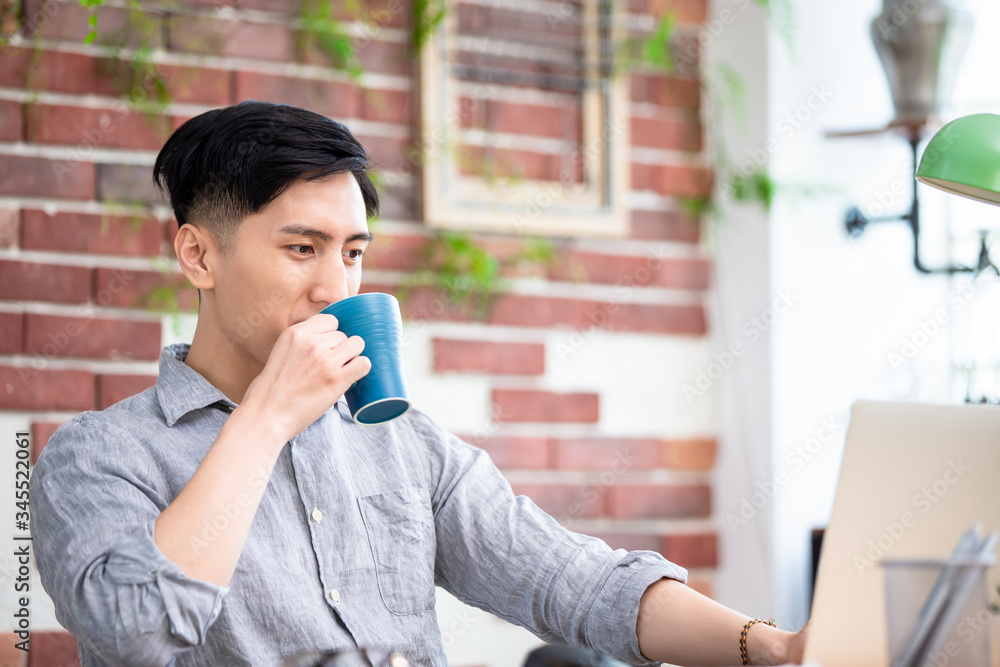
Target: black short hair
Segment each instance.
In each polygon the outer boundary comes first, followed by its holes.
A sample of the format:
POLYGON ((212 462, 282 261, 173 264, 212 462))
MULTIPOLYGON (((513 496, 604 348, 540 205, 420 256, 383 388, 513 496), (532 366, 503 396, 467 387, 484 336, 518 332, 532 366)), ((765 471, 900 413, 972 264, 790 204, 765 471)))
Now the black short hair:
POLYGON ((174 131, 158 154, 153 170, 154 184, 168 196, 179 227, 186 223, 207 228, 217 240, 223 255, 231 248, 241 221, 247 216, 258 212, 298 180, 314 180, 339 173, 352 172, 360 186, 368 218, 378 215, 379 201, 377 192, 368 174, 370 163, 364 148, 344 125, 317 113, 293 106, 249 100, 233 106, 211 110, 188 120, 174 131))

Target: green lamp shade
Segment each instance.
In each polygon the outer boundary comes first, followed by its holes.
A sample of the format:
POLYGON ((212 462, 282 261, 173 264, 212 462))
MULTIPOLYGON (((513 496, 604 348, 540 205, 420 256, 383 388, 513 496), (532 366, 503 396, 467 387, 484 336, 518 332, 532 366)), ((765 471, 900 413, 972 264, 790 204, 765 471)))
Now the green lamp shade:
POLYGON ((916 175, 918 181, 948 192, 986 203, 1000 205, 1000 114, 980 113, 959 118, 947 124, 933 136, 923 154, 916 175))

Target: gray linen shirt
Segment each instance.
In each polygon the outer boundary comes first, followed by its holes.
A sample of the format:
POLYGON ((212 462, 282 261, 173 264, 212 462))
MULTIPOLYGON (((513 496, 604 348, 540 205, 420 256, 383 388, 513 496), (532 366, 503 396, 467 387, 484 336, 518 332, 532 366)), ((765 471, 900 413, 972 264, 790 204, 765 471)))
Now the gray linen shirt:
MULTIPOLYGON (((102 411, 83 411, 53 433, 33 470, 29 488, 35 555, 43 586, 53 600, 58 621, 77 638, 82 665, 275 666, 288 655, 310 648, 381 647, 401 652, 415 665, 448 665, 435 611, 435 584, 467 603, 526 628, 546 641, 587 646, 633 664, 651 664, 640 656, 635 630, 639 600, 646 587, 663 576, 687 582, 687 571, 651 551, 613 550, 600 540, 568 531, 525 496, 517 496, 485 451, 462 441, 417 408, 386 424, 365 427, 352 422, 344 398, 282 448, 270 478, 263 474, 253 482, 267 485, 230 584, 226 587, 188 576, 161 552, 153 538, 154 520, 177 496, 209 450, 235 404, 184 361, 190 346, 181 342, 162 349, 157 384, 102 411)), ((242 507, 238 499, 195 533, 207 543, 242 507)))

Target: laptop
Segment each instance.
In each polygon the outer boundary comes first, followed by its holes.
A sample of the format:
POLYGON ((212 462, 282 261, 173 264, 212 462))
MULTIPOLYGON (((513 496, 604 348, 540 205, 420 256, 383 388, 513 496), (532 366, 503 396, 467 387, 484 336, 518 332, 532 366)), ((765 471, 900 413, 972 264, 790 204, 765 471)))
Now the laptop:
MULTIPOLYGON (((832 515, 823 539, 804 660, 826 667, 882 667, 890 665, 882 559, 947 558, 963 533, 975 522, 981 522, 984 532, 1000 529, 1000 407, 988 405, 946 405, 863 400, 852 406, 832 515)), ((1000 565, 994 565, 987 574, 991 602, 1000 602, 1000 565)), ((998 616, 992 615, 993 665, 997 663, 998 616)))

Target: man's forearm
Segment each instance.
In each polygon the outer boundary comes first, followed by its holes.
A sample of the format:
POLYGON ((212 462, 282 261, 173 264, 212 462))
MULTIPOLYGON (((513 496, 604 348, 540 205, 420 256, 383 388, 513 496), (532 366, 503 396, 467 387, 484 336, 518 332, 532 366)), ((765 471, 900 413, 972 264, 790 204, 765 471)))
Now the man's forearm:
MULTIPOLYGON (((750 618, 716 602, 676 580, 662 579, 648 587, 641 599, 636 631, 641 653, 649 659, 687 666, 733 666, 742 664, 739 646, 739 636, 743 626, 750 618)), ((781 664, 794 657, 789 655, 787 648, 792 634, 762 623, 756 623, 749 630, 747 640, 747 648, 751 665, 781 664)))
POLYGON ((164 555, 176 562, 187 575, 220 585, 228 585, 243 549, 251 525, 284 442, 277 431, 261 426, 261 422, 242 407, 238 407, 230 415, 211 448, 178 496, 156 519, 154 539, 164 555))

